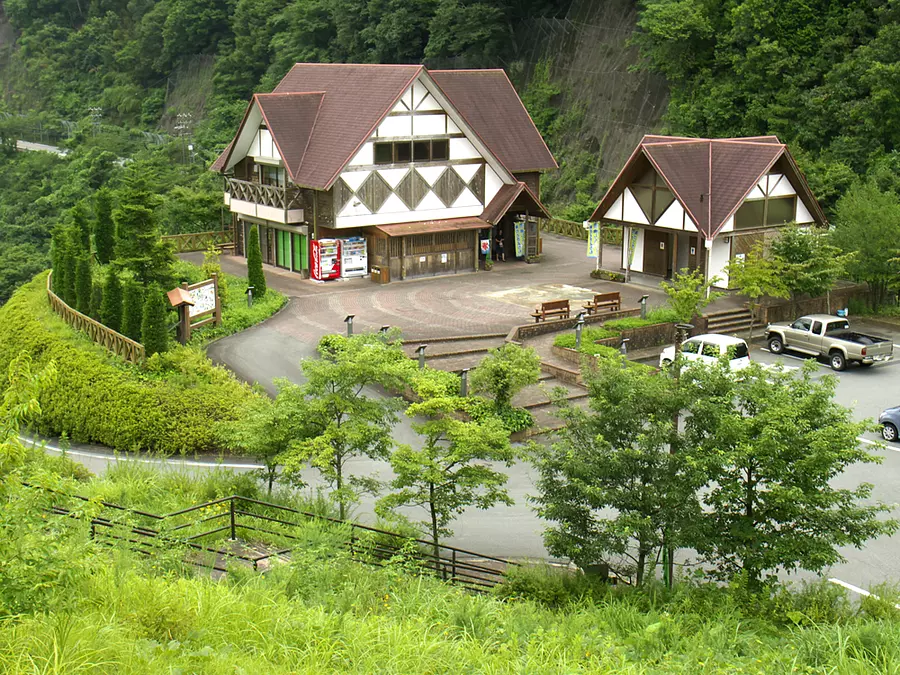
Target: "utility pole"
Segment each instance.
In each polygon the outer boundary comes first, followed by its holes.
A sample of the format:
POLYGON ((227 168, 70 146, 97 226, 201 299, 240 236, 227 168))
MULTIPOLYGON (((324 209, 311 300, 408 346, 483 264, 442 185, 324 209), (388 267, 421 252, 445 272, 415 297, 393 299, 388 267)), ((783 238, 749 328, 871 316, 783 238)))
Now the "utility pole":
POLYGON ((102 117, 102 108, 98 107, 89 107, 88 112, 92 122, 93 134, 95 137, 99 130, 102 117))
POLYGON ((193 122, 192 115, 191 113, 180 113, 176 115, 176 122, 175 129, 181 138, 182 152, 182 164, 186 163, 187 159, 187 136, 190 135, 193 122))

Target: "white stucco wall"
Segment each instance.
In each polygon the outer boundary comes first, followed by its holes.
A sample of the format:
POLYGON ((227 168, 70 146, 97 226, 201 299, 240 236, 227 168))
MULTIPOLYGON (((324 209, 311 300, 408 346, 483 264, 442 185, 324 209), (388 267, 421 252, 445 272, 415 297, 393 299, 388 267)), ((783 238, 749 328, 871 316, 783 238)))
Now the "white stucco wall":
POLYGON ((729 262, 730 244, 725 242, 723 237, 720 236, 713 240, 712 248, 707 251, 703 251, 709 255, 709 278, 716 277, 721 278, 715 285, 721 288, 728 288, 728 275, 725 270, 725 268, 729 262))
MULTIPOLYGON (((632 261, 630 268, 632 271, 643 272, 643 260, 644 232, 642 228, 633 228, 638 232, 632 261)), ((627 259, 627 254, 629 238, 631 235, 632 228, 625 226, 623 230, 622 267, 628 270, 627 259)))

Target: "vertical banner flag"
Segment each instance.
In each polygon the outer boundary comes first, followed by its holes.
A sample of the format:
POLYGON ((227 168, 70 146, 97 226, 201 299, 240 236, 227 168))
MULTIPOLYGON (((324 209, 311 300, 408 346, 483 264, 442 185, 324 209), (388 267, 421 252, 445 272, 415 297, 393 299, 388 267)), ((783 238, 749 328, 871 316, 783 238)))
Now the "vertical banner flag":
POLYGON ((597 258, 599 255, 599 248, 600 238, 599 223, 593 222, 589 224, 588 233, 588 243, 587 258, 597 258))
POLYGON ((630 232, 629 241, 628 260, 628 264, 629 268, 633 265, 633 261, 638 242, 639 230, 638 228, 629 228, 630 232))
POLYGON ((490 239, 481 239, 480 242, 480 253, 486 256, 489 256, 490 252, 490 239))
POLYGON ((514 223, 515 254, 516 257, 525 257, 525 221, 514 223))

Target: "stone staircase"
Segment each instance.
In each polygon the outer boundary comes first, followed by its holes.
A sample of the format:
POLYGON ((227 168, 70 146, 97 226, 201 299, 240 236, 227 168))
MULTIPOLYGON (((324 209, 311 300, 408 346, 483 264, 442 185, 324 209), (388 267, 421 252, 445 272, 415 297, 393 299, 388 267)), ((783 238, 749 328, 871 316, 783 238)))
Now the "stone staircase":
POLYGON ((707 332, 729 335, 734 335, 745 334, 749 332, 751 324, 751 313, 745 308, 738 308, 713 312, 706 315, 707 321, 707 332))
POLYGON ((457 372, 466 368, 474 368, 490 350, 504 345, 506 333, 491 334, 417 339, 407 339, 402 342, 404 350, 410 358, 417 359, 416 351, 420 345, 426 345, 425 357, 427 366, 438 369, 457 372))

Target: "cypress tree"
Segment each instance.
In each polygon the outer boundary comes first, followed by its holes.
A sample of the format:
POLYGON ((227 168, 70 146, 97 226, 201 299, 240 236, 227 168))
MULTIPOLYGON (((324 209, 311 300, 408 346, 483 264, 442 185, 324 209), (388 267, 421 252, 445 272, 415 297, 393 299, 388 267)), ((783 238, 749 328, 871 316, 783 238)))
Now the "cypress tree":
POLYGON ((103 324, 112 330, 119 331, 122 327, 123 301, 123 293, 122 286, 114 269, 108 268, 107 270, 100 314, 100 319, 103 324))
POLYGON ((121 326, 120 332, 133 340, 140 341, 141 337, 141 327, 143 311, 143 287, 135 281, 130 279, 124 283, 123 300, 123 304, 121 326))
POLYGON ((62 257, 62 269, 64 270, 62 282, 62 298, 65 303, 71 307, 75 307, 77 303, 76 286, 76 278, 77 260, 74 248, 71 244, 64 247, 62 257))
POLYGON ((91 307, 92 281, 90 259, 86 255, 82 255, 77 259, 76 266, 75 281, 76 309, 83 314, 89 314, 91 307))
POLYGON ((95 217, 94 224, 94 239, 98 261, 102 264, 107 264, 114 258, 115 234, 115 229, 112 217, 112 206, 110 194, 108 189, 102 188, 95 193, 94 213, 95 217))
POLYGON ((62 295, 65 284, 65 270, 64 259, 65 255, 64 251, 65 247, 63 230, 59 228, 55 228, 52 234, 51 243, 51 269, 53 270, 52 281, 52 289, 58 295, 62 295))
POLYGON ((141 341, 144 346, 147 356, 167 351, 169 339, 167 323, 166 300, 164 294, 158 286, 151 286, 148 291, 143 310, 141 329, 141 341))
POLYGON ((86 210, 83 202, 78 202, 69 212, 70 217, 75 230, 74 234, 74 238, 80 248, 84 250, 89 255, 91 251, 91 240, 90 242, 91 227, 86 210))
POLYGON ((90 313, 90 317, 97 321, 100 321, 103 295, 103 285, 99 282, 94 282, 92 287, 90 313))
POLYGON ((248 284, 254 287, 253 294, 255 298, 263 298, 266 292, 266 283, 262 265, 258 228, 255 224, 250 228, 249 235, 249 241, 247 247, 247 256, 248 284))

